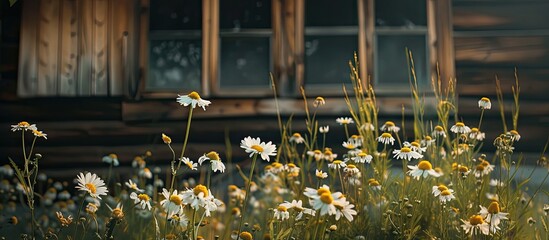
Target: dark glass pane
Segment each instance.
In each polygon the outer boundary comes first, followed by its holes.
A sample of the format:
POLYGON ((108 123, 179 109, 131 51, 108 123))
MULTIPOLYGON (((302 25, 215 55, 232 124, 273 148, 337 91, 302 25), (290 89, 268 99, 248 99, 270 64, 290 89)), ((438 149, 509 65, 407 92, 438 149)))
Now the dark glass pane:
POLYGON ((358 50, 358 40, 356 35, 350 36, 306 36, 305 41, 305 58, 306 84, 335 84, 350 83, 350 71, 348 62, 353 58, 353 54, 358 50))
POLYGON ((201 39, 179 39, 177 40, 150 40, 149 73, 149 77, 147 83, 147 89, 173 89, 180 90, 184 89, 193 90, 200 90, 201 86, 201 39))
POLYGON ((222 29, 236 29, 234 30, 245 28, 271 28, 271 0, 220 0, 220 7, 219 11, 220 27, 222 29))
POLYGON ((412 52, 418 83, 423 84, 428 83, 426 74, 427 68, 426 35, 377 35, 376 70, 376 75, 375 79, 379 86, 394 85, 405 87, 409 87, 408 75, 409 69, 407 62, 407 58, 405 49, 407 48, 412 52))
POLYGON ((267 37, 225 37, 221 39, 221 48, 220 52, 221 56, 220 65, 220 87, 246 87, 269 86, 270 56, 270 39, 267 37))
POLYGON ((305 8, 306 14, 306 26, 358 26, 358 18, 357 1, 355 0, 336 1, 330 0, 307 0, 305 8))
POLYGON ((427 26, 426 9, 426 0, 379 0, 375 2, 375 12, 376 26, 405 26, 411 28, 415 26, 427 26))
POLYGON ((150 3, 150 30, 200 30, 202 25, 202 1, 198 0, 156 0, 150 3))

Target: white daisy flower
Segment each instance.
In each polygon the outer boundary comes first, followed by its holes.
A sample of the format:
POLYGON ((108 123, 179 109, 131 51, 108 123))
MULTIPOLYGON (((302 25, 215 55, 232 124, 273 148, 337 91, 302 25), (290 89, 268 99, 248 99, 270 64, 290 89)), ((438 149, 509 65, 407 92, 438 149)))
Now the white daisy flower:
POLYGON ((298 176, 300 172, 300 168, 298 167, 293 163, 289 163, 285 165, 284 166, 284 170, 289 173, 286 175, 289 177, 296 177, 298 176))
POLYGON ((515 130, 511 130, 506 134, 510 135, 512 140, 517 142, 519 141, 521 137, 519 133, 517 133, 519 132, 515 130))
POLYGON ((248 153, 250 153, 249 157, 252 157, 252 155, 256 154, 260 155, 262 159, 268 162, 270 161, 269 155, 270 156, 276 156, 276 147, 271 141, 267 142, 269 143, 261 142, 260 138, 252 138, 248 136, 241 141, 241 143, 240 147, 244 149, 248 153))
POLYGON ((214 151, 212 151, 206 154, 205 154, 199 158, 198 162, 201 166, 203 162, 207 160, 210 160, 211 168, 213 172, 217 172, 218 171, 222 173, 224 172, 226 168, 220 157, 218 153, 214 151))
POLYGON ((134 204, 136 204, 142 208, 140 209, 144 209, 146 208, 149 210, 151 210, 150 197, 146 194, 143 193, 139 194, 135 193, 137 192, 132 192, 130 195, 130 199, 132 199, 134 200, 134 204))
POLYGON ((336 121, 338 123, 341 125, 352 124, 354 123, 353 119, 349 117, 339 117, 341 118, 337 118, 336 121))
POLYGON ((480 215, 473 215, 467 221, 462 219, 461 220, 464 224, 460 226, 465 230, 465 234, 476 235, 482 234, 486 235, 490 235, 490 226, 485 222, 483 217, 480 215))
POLYGON ((184 213, 170 213, 168 216, 168 222, 173 226, 179 226, 185 228, 188 226, 189 220, 184 213))
POLYGON ((301 144, 305 142, 305 139, 301 136, 302 135, 298 133, 294 133, 289 139, 290 142, 293 142, 297 144, 301 144))
POLYGON ((334 169, 338 169, 345 168, 347 166, 346 163, 340 160, 334 160, 333 162, 328 164, 328 167, 334 169))
POLYGON ((431 163, 428 161, 424 160, 419 162, 417 166, 408 165, 409 170, 410 169, 407 173, 411 176, 412 176, 416 179, 418 179, 421 177, 425 178, 429 175, 436 177, 440 177, 441 175, 435 171, 432 167, 431 163))
POLYGON ((505 213, 500 211, 500 207, 498 202, 496 201, 492 201, 489 206, 488 208, 481 206, 480 214, 490 225, 490 231, 495 234, 497 230, 500 230, 499 225, 502 219, 503 220, 508 220, 507 215, 510 213, 505 213))
POLYGON ((374 158, 370 155, 362 151, 355 156, 350 159, 356 163, 365 163, 365 162, 369 164, 372 160, 374 158))
POLYGON ((337 157, 337 154, 334 154, 331 149, 332 148, 325 148, 323 155, 324 155, 324 159, 331 162, 335 160, 334 159, 337 157))
POLYGON ((400 129, 400 128, 396 126, 394 122, 390 121, 387 121, 385 124, 380 127, 380 130, 389 132, 398 133, 400 129))
POLYGON ((32 131, 34 136, 37 137, 41 137, 45 139, 47 139, 47 134, 43 133, 43 132, 36 129, 33 129, 32 131))
POLYGON ((427 147, 431 146, 435 141, 436 143, 436 139, 434 139, 430 136, 425 136, 425 138, 421 140, 421 145, 427 147))
POLYGON ((327 125, 328 126, 323 126, 319 127, 319 132, 322 133, 328 133, 329 131, 329 126, 327 125))
POLYGON ((436 137, 440 137, 445 138, 446 136, 446 134, 444 128, 442 126, 436 125, 432 133, 432 136, 436 138, 436 137))
POLYGON ((138 175, 141 177, 143 177, 148 179, 152 179, 152 173, 149 168, 143 168, 139 170, 138 175))
POLYGON ((394 149, 392 153, 396 155, 394 157, 397 159, 404 159, 410 161, 413 159, 419 159, 423 157, 423 155, 417 152, 413 151, 408 147, 403 147, 399 150, 394 149))
POLYGON ((310 206, 311 204, 315 210, 320 210, 320 215, 326 215, 324 214, 332 215, 336 214, 336 208, 334 205, 334 199, 338 199, 343 195, 339 192, 331 193, 328 186, 324 185, 318 189, 306 188, 304 193, 309 199, 310 206))
POLYGON ((108 190, 106 186, 105 185, 104 181, 95 174, 92 174, 88 172, 84 175, 83 173, 79 173, 77 177, 77 182, 78 186, 74 187, 82 191, 85 191, 89 193, 92 197, 101 199, 100 195, 107 195, 108 190))
POLYGON ((480 109, 491 109, 491 103, 490 99, 486 97, 482 97, 478 102, 478 105, 480 109))
POLYGON ((327 173, 322 171, 323 170, 316 169, 315 172, 316 177, 320 179, 324 179, 328 177, 327 173))
POLYGON ((296 221, 300 220, 303 216, 305 214, 312 216, 315 216, 316 212, 312 209, 303 207, 302 205, 302 201, 301 200, 297 201, 296 200, 292 200, 292 202, 286 202, 279 205, 286 207, 288 209, 292 209, 297 212, 297 215, 295 219, 296 221))
POLYGON ((275 209, 274 210, 274 218, 278 220, 283 221, 289 219, 289 215, 288 209, 285 205, 281 204, 275 209))
POLYGON ((317 149, 318 150, 311 151, 307 151, 307 155, 314 158, 317 161, 321 161, 319 160, 323 159, 324 155, 323 155, 322 151, 317 149))
POLYGON ((455 196, 453 194, 453 190, 451 189, 447 189, 442 191, 439 196, 439 200, 443 203, 449 202, 450 200, 455 199, 455 196))
POLYGON ((194 91, 186 95, 178 95, 177 102, 178 102, 182 105, 187 106, 191 105, 192 108, 195 108, 198 104, 198 107, 202 107, 205 112, 205 107, 212 103, 211 102, 207 100, 202 99, 198 93, 194 91))
POLYGON ((316 107, 318 107, 326 104, 325 99, 322 97, 318 96, 313 102, 313 106, 316 107))
POLYGON ((485 133, 481 132, 480 132, 478 128, 471 128, 471 132, 469 134, 469 138, 474 139, 478 141, 483 141, 485 138, 485 133))
POLYGON ((343 216, 350 222, 354 221, 353 220, 353 215, 357 215, 357 211, 353 209, 354 207, 355 206, 348 201, 346 201, 345 197, 341 197, 340 199, 334 200, 334 205, 336 209, 335 218, 336 222, 337 221, 343 216))
POLYGON ((119 161, 117 155, 115 154, 110 154, 108 155, 107 155, 102 158, 102 162, 104 162, 110 165, 117 166, 119 165, 119 161))
MULTIPOLYGON (((409 144, 409 146, 408 147, 413 151, 417 152, 421 154, 425 152, 426 152, 426 147, 421 147, 420 143, 415 141, 407 144, 409 144)), ((406 142, 404 144, 406 147, 406 142)))
POLYGON ((29 130, 33 131, 38 129, 37 128, 35 124, 32 124, 32 125, 25 121, 22 121, 15 125, 11 125, 12 129, 11 130, 15 132, 16 131, 20 131, 20 130, 24 131, 29 130))
POLYGON ((176 190, 174 190, 171 194, 167 189, 163 188, 162 196, 163 194, 164 198, 165 199, 161 201, 160 204, 166 211, 168 214, 178 213, 182 213, 183 211, 183 198, 184 196, 176 190))
POLYGON ((200 184, 191 189, 186 190, 182 193, 183 197, 183 204, 189 204, 192 208, 196 210, 200 207, 205 209, 206 216, 210 216, 210 212, 216 211, 219 206, 222 205, 222 202, 214 198, 210 190, 205 186, 200 184))
POLYGON ((360 170, 354 165, 353 164, 349 164, 344 168, 344 172, 348 173, 350 175, 355 175, 360 174, 360 170))
POLYGON ((385 144, 389 144, 394 145, 394 143, 395 139, 392 137, 391 133, 385 132, 387 133, 384 133, 377 138, 378 142, 385 144))
POLYGON ((374 189, 375 190, 381 190, 381 185, 378 181, 373 178, 372 178, 368 180, 368 185, 374 189))
POLYGON ((198 164, 196 163, 195 163, 188 158, 187 157, 183 157, 178 159, 185 164, 189 169, 193 170, 197 170, 197 168, 198 164))
POLYGON ((456 122, 456 124, 451 127, 450 131, 457 134, 467 134, 471 132, 471 129, 462 122, 456 122))
POLYGON ((432 189, 432 195, 433 193, 434 197, 436 197, 440 195, 442 191, 449 190, 452 192, 454 191, 449 189, 448 188, 448 187, 442 184, 441 184, 437 186, 433 186, 432 189))
POLYGON ((352 141, 348 141, 350 142, 343 142, 342 145, 344 147, 348 150, 353 150, 357 148, 358 147, 360 147, 360 145, 354 145, 358 143, 356 143, 352 141))

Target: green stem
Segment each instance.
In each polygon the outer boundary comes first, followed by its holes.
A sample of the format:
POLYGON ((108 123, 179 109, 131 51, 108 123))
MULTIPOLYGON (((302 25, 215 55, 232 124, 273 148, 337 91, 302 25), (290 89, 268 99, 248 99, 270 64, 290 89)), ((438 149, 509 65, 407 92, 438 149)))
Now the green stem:
MULTIPOLYGON (((186 132, 184 140, 180 158, 183 158, 186 148, 188 139, 191 122, 194 108, 191 107, 189 110, 189 114, 186 128, 186 132)), ((173 188, 177 172, 181 166, 181 161, 179 161, 177 168, 172 173, 172 177, 170 187, 170 194, 173 190, 173 188)))
POLYGON ((479 131, 480 131, 483 118, 484 110, 483 108, 481 111, 481 113, 478 127, 479 131))
MULTIPOLYGON (((78 221, 80 221, 80 217, 81 209, 83 208, 84 200, 85 202, 85 197, 83 197, 79 208, 78 207, 78 212, 77 214, 74 234, 73 239, 76 239, 78 228, 78 221)), ((111 233, 112 235, 112 232, 111 233)))
POLYGON ((246 192, 245 199, 243 205, 241 217, 239 221, 239 226, 237 234, 238 237, 241 233, 243 221, 247 207, 247 206, 250 194, 251 196, 250 189, 252 181, 257 158, 258 157, 258 153, 257 153, 253 155, 251 168, 249 176, 248 181, 246 188, 246 192))

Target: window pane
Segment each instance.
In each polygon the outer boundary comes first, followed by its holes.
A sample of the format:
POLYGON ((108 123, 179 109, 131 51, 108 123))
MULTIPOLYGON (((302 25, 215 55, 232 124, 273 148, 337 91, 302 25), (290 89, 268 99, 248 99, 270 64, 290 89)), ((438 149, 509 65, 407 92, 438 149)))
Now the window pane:
POLYGON ((376 64, 375 79, 379 86, 396 86, 404 88, 408 88, 409 86, 408 76, 409 68, 407 62, 407 58, 405 49, 407 48, 412 52, 413 56, 417 79, 419 84, 425 84, 428 82, 426 73, 427 69, 426 35, 377 35, 377 51, 375 54, 377 59, 376 64))
POLYGON ((243 28, 271 28, 271 0, 220 0, 220 17, 219 15, 220 22, 220 29, 235 29, 235 30, 243 28))
POLYGON ((355 34, 350 36, 305 36, 305 58, 306 84, 335 84, 350 83, 350 71, 348 63, 353 57, 354 52, 358 50, 358 38, 355 34))
POLYGON ((405 26, 411 28, 415 26, 427 26, 426 9, 426 0, 379 0, 375 2, 375 12, 376 26, 405 26))
POLYGON ((358 26, 358 18, 357 1, 355 0, 338 1, 328 0, 307 0, 305 8, 306 14, 306 26, 358 26))
POLYGON ((270 39, 267 37, 225 37, 221 39, 221 47, 220 52, 221 56, 220 65, 220 87, 248 87, 269 86, 270 58, 270 39))
POLYGON ((147 84, 147 89, 177 89, 200 90, 201 86, 200 82, 201 74, 201 39, 179 39, 175 40, 150 40, 149 73, 147 84))
POLYGON ((202 1, 194 0, 180 0, 176 1, 170 0, 155 0, 154 3, 150 4, 150 30, 200 30, 202 23, 202 1))

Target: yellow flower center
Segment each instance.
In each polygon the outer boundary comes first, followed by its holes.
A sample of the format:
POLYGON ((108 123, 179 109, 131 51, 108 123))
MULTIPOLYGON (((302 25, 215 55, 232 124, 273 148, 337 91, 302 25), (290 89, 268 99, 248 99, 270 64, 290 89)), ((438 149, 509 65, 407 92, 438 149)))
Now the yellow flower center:
POLYGON ((343 162, 340 160, 334 160, 333 163, 335 165, 339 165, 343 162))
POLYGON ((333 199, 332 195, 328 192, 327 192, 320 194, 320 199, 323 203, 330 204, 332 203, 334 199, 333 199))
POLYGON ((296 166, 296 165, 292 163, 288 163, 287 166, 290 168, 295 168, 296 166))
POLYGON ((43 132, 41 131, 36 130, 32 130, 34 135, 38 136, 39 137, 43 137, 43 132))
POLYGON ((481 100, 481 101, 486 102, 490 102, 490 99, 486 97, 482 97, 481 100))
POLYGON ((108 155, 110 156, 109 157, 114 159, 118 159, 117 155, 113 153, 108 155))
POLYGON ((416 142, 412 142, 411 145, 412 146, 419 148, 420 147, 420 143, 416 142))
POLYGON ((329 156, 333 155, 333 152, 331 150, 327 149, 324 151, 325 156, 326 155, 330 155, 329 156))
POLYGON ((320 188, 317 190, 317 194, 320 195, 324 194, 325 193, 331 194, 330 190, 326 188, 320 188))
POLYGON ((433 139, 429 136, 425 136, 425 140, 427 141, 431 141, 433 139))
POLYGON ((436 129, 434 130, 440 132, 444 131, 443 127, 439 126, 437 126, 433 129, 436 129))
POLYGON ((377 187, 375 186, 380 186, 380 184, 377 180, 373 179, 370 179, 368 182, 370 186, 377 187))
POLYGON ((320 102, 325 102, 325 99, 322 97, 318 96, 315 100, 315 101, 320 102))
POLYGON ((479 164, 485 167, 489 166, 490 164, 488 161, 484 160, 479 164))
POLYGON ((21 121, 23 122, 19 122, 18 125, 18 126, 23 127, 27 127, 31 125, 27 122, 25 121, 21 121))
POLYGON ((448 190, 448 188, 444 185, 439 185, 438 188, 438 190, 442 192, 443 191, 448 190))
POLYGON ((315 155, 317 154, 321 154, 323 153, 319 150, 315 150, 313 151, 315 155))
POLYGON ((449 190, 445 190, 441 192, 442 197, 443 196, 447 196, 451 195, 451 192, 449 190))
POLYGON ((186 166, 187 164, 188 168, 192 169, 193 167, 193 163, 192 165, 191 161, 187 161, 189 162, 186 162, 186 166))
POLYGON ((356 169, 356 166, 352 164, 350 164, 346 166, 348 167, 346 168, 352 169, 356 169))
POLYGON ((518 131, 514 130, 510 130, 510 134, 515 135, 519 135, 518 131))
POLYGON ((233 192, 237 190, 239 188, 235 185, 229 185, 228 188, 230 192, 233 192))
POLYGON ((278 206, 277 210, 279 211, 286 212, 287 210, 288 209, 284 206, 278 206))
POLYGON ((142 201, 149 201, 150 199, 150 197, 146 194, 140 194, 138 195, 138 199, 140 199, 142 201))
POLYGON ((420 161, 418 165, 418 169, 426 171, 424 170, 431 170, 432 168, 432 166, 430 162, 425 160, 421 161, 420 161))
POLYGON ((484 221, 482 217, 483 216, 477 215, 473 215, 469 220, 470 224, 473 225, 478 225, 484 223, 484 221))
POLYGON ((275 168, 279 168, 278 169, 283 167, 283 165, 281 163, 275 162, 271 165, 275 168))
POLYGON ((478 133, 479 131, 479 129, 477 128, 473 128, 475 127, 471 128, 471 133, 478 133))
POLYGON ((199 100, 200 99, 200 95, 196 92, 194 91, 190 93, 189 92, 188 97, 195 100, 199 100))
POLYGON ((455 126, 460 127, 464 127, 465 126, 463 122, 457 122, 455 125, 455 126))
POLYGON ((484 171, 485 167, 481 164, 480 164, 476 166, 476 170, 479 171, 484 171))
POLYGON ((411 152, 411 149, 407 147, 401 147, 403 148, 399 151, 402 153, 407 153, 411 152))
POLYGON ((298 133, 294 133, 293 136, 295 138, 301 138, 301 135, 298 133))
POLYGON ((124 213, 123 213, 122 209, 118 208, 114 208, 116 209, 113 209, 112 214, 113 217, 117 219, 122 219, 124 217, 124 213))
POLYGON ((264 150, 261 146, 257 145, 253 145, 250 147, 260 153, 262 153, 264 150))
POLYGON ((361 152, 357 155, 360 157, 366 157, 367 155, 367 153, 361 152))
POLYGON ((452 162, 452 170, 458 170, 458 169, 460 165, 454 162, 453 164, 452 162))
POLYGON ((193 189, 193 193, 198 196, 201 193, 203 193, 203 197, 207 197, 209 193, 208 194, 208 190, 206 186, 200 184, 198 185, 193 189))
POLYGON ((242 240, 252 240, 253 238, 252 234, 249 232, 243 231, 245 232, 241 232, 239 236, 242 240))
POLYGON ((97 190, 95 185, 91 183, 86 183, 85 186, 92 194, 95 194, 97 190))
POLYGON ((353 149, 356 147, 352 144, 347 144, 346 148, 349 149, 353 149))
POLYGON ((393 136, 389 133, 383 133, 381 136, 381 138, 390 138, 393 136))
POLYGON ((492 202, 491 202, 488 208, 488 212, 491 214, 496 214, 500 212, 500 207, 498 203, 499 202, 494 201, 492 202))
POLYGON ((219 154, 217 152, 213 151, 212 151, 208 153, 207 152, 206 157, 207 157, 212 160, 220 160, 219 154))
POLYGON ((470 170, 465 166, 459 166, 458 171, 461 172, 466 172, 470 170))
POLYGON ((182 200, 180 196, 178 195, 171 195, 169 199, 170 201, 171 202, 178 206, 182 204, 182 200))
POLYGON ((392 127, 395 126, 394 122, 390 121, 388 121, 384 124, 388 127, 392 127))
POLYGON ((164 143, 169 144, 171 143, 171 138, 163 133, 162 134, 162 139, 164 143))

